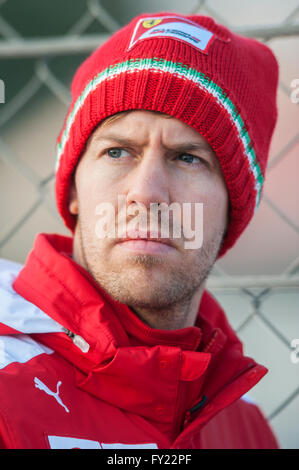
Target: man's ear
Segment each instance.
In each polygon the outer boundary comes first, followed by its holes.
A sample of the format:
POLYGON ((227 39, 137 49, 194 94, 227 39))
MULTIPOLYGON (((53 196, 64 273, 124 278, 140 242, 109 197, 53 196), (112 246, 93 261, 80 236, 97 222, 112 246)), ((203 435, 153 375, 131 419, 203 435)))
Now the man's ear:
POLYGON ((68 207, 71 214, 76 215, 78 214, 78 201, 77 192, 74 180, 71 186, 69 197, 68 207))

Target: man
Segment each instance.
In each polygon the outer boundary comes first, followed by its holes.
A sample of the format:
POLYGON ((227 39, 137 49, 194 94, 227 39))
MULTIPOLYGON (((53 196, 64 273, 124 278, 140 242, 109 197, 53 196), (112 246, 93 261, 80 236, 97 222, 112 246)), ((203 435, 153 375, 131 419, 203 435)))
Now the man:
POLYGON ((266 373, 267 369, 243 354, 241 343, 228 323, 223 310, 205 288, 206 279, 215 261, 231 248, 248 224, 259 204, 270 142, 276 120, 277 62, 270 50, 256 41, 238 36, 208 17, 159 13, 141 15, 116 33, 81 65, 72 82, 72 104, 58 140, 56 174, 57 207, 74 238, 39 233, 23 269, 4 261, 1 273, 0 380, 0 437, 2 448, 277 448, 278 444, 260 409, 243 397, 266 373))

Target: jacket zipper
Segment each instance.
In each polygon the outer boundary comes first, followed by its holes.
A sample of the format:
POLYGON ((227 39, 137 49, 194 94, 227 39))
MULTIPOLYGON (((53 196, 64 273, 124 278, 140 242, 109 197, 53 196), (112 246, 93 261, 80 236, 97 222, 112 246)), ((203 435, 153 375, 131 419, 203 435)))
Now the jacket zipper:
POLYGON ((67 335, 67 336, 71 338, 73 342, 83 353, 87 353, 88 352, 90 347, 88 343, 79 335, 74 334, 74 333, 69 330, 65 328, 64 327, 64 331, 67 335))
MULTIPOLYGON (((210 405, 218 395, 220 393, 228 387, 236 380, 240 377, 247 374, 250 370, 256 368, 254 367, 258 367, 258 365, 251 365, 241 372, 227 383, 224 387, 211 398, 207 404, 207 400, 204 401, 203 406, 202 406, 198 408, 198 407, 202 401, 203 403, 203 396, 201 401, 201 402, 200 402, 187 412, 185 420, 185 425, 181 433, 182 433, 187 430, 186 435, 188 435, 187 427, 189 424, 193 424, 197 419, 200 419, 200 414, 195 416, 195 417, 191 422, 192 415, 190 411, 193 410, 194 413, 195 408, 200 410, 205 407, 205 405, 209 404, 210 405)), ((176 446, 178 445, 176 444, 180 443, 181 438, 180 434, 174 441, 171 448, 181 448, 176 446), (173 445, 176 441, 175 447, 173 447, 173 445)), ((194 428, 194 426, 191 432, 193 433, 196 431, 197 433, 200 432, 200 428, 194 428)), ((185 435, 183 438, 183 442, 185 441, 186 437, 185 435)), ((222 409, 226 408, 226 406, 223 408, 222 409)), ((241 398, 242 394, 241 396, 238 398, 241 398)), ((220 411, 222 410, 219 410, 216 412, 220 411)))

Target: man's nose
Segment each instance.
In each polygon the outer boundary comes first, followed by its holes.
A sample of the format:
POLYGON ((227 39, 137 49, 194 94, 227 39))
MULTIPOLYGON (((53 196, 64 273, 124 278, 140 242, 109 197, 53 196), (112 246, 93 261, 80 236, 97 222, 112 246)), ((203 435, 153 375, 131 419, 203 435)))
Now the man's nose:
POLYGON ((169 176, 164 158, 156 152, 149 152, 144 154, 141 160, 130 174, 128 179, 127 204, 141 203, 148 209, 150 209, 150 203, 157 203, 159 204, 164 203, 169 204, 169 176))

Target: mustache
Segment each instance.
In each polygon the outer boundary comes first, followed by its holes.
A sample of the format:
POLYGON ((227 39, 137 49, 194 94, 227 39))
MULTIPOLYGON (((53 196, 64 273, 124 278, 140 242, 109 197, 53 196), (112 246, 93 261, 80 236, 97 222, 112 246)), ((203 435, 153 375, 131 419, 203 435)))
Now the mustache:
POLYGON ((171 239, 169 240, 181 238, 183 231, 180 222, 176 221, 169 222, 169 220, 164 220, 162 216, 160 223, 153 223, 148 215, 147 217, 137 218, 132 216, 128 218, 120 224, 111 222, 111 225, 108 229, 107 233, 113 234, 113 233, 117 234, 117 238, 121 239, 128 238, 155 239, 171 239))

